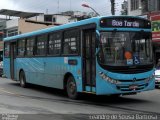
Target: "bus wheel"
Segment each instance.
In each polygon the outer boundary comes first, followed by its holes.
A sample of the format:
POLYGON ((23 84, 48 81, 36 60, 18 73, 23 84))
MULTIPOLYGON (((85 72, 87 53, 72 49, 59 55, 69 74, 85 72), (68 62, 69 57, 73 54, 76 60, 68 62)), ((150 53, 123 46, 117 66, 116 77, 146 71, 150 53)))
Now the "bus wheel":
POLYGON ((25 74, 22 70, 20 73, 19 79, 20 81, 20 86, 24 88, 27 86, 25 74))
POLYGON ((66 88, 67 86, 67 93, 69 98, 73 99, 77 99, 78 98, 77 87, 74 79, 73 76, 69 76, 71 77, 68 77, 67 84, 66 88))

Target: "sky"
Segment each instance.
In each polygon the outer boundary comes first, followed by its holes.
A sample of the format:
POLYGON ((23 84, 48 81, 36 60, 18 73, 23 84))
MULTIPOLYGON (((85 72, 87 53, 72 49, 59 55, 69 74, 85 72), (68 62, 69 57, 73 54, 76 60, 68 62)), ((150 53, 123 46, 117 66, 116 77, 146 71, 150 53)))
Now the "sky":
MULTIPOLYGON (((0 9, 6 9, 22 11, 30 12, 34 12, 45 13, 54 14, 71 10, 76 11, 89 12, 93 12, 91 9, 82 7, 81 5, 83 4, 87 4, 96 10, 99 14, 104 16, 111 15, 110 4, 110 0, 0 0, 1 1, 0 5, 0 9)), ((116 10, 116 15, 120 15, 121 5, 124 0, 115 0, 116 2, 115 6, 116 10)))

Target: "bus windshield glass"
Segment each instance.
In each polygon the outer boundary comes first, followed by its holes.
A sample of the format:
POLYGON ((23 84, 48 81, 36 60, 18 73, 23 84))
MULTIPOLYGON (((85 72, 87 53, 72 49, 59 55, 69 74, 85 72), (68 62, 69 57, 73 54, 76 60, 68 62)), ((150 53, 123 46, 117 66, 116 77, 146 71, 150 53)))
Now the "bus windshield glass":
POLYGON ((145 31, 139 32, 122 32, 115 31, 111 32, 101 32, 100 45, 99 58, 99 62, 104 65, 113 66, 124 66, 139 65, 143 65, 152 64, 153 62, 152 50, 151 41, 151 34, 148 32, 143 32, 145 31))

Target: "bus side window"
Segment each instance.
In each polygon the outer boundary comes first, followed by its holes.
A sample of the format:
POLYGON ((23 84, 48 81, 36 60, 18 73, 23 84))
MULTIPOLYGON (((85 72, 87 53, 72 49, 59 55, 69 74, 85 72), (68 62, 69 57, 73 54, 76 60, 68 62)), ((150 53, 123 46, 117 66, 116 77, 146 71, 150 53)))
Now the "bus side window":
POLYGON ((49 36, 48 49, 48 54, 51 55, 56 55, 60 54, 61 50, 61 37, 62 39, 61 35, 62 37, 61 32, 58 33, 51 33, 49 36))
POLYGON ((38 55, 45 55, 46 53, 46 49, 45 45, 46 47, 46 42, 48 37, 47 34, 42 35, 37 37, 36 46, 36 50, 35 54, 38 55))
POLYGON ((64 55, 73 54, 73 55, 78 54, 79 46, 78 42, 79 44, 79 30, 72 30, 70 31, 66 31, 64 34, 63 49, 63 53, 64 55))
POLYGON ((65 39, 65 41, 63 45, 64 50, 63 48, 63 54, 70 54, 71 53, 71 49, 68 41, 70 39, 65 39))
POLYGON ((18 54, 16 55, 20 56, 24 56, 25 54, 25 39, 21 40, 18 40, 18 54))
POLYGON ((33 56, 33 52, 34 46, 35 37, 31 37, 33 38, 27 38, 26 51, 26 55, 29 56, 33 56))

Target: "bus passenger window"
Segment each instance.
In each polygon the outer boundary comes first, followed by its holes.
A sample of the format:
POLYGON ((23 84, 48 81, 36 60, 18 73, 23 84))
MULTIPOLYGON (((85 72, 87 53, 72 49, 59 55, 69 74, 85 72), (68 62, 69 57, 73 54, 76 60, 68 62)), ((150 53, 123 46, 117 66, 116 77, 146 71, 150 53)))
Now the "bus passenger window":
POLYGON ((48 54, 51 55, 56 55, 60 54, 61 48, 61 33, 53 33, 49 35, 49 44, 48 49, 49 47, 48 54))
POLYGON ((24 56, 25 52, 25 40, 19 40, 18 43, 18 56, 24 56))
POLYGON ((68 43, 66 41, 64 44, 64 50, 63 54, 70 54, 71 50, 71 49, 68 43))
POLYGON ((47 41, 47 33, 46 35, 42 35, 37 37, 36 47, 37 49, 36 48, 36 53, 34 54, 39 55, 45 55, 46 51, 45 50, 45 41, 47 41))
POLYGON ((27 39, 26 52, 27 57, 28 56, 32 56, 33 54, 34 42, 35 38, 33 37, 34 38, 29 38, 27 39))
POLYGON ((78 50, 79 36, 79 31, 77 30, 71 30, 73 31, 69 31, 65 32, 64 36, 63 49, 63 54, 67 55, 68 54, 74 54, 72 55, 78 54, 78 50))

